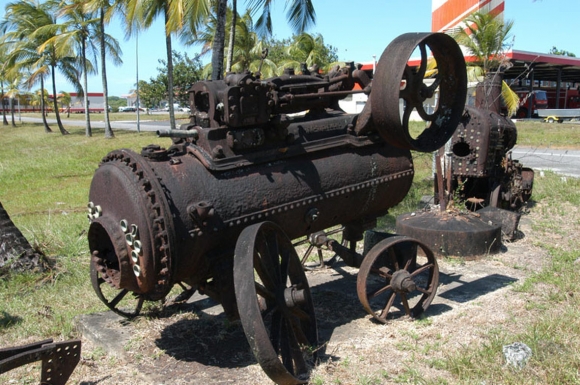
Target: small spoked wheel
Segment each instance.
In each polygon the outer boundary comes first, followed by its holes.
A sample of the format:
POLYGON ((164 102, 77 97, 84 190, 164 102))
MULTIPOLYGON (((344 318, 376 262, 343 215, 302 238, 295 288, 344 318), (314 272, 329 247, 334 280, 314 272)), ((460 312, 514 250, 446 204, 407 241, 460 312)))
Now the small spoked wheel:
POLYGON ((282 230, 272 222, 264 222, 247 227, 243 230, 236 245, 234 261, 234 282, 236 299, 241 322, 249 344, 258 362, 266 374, 278 384, 295 384, 306 383, 315 357, 314 351, 318 342, 316 321, 309 286, 299 258, 291 242, 282 230))
POLYGON ((426 310, 435 296, 439 280, 439 272, 437 262, 431 250, 421 242, 405 236, 394 236, 385 239, 375 245, 366 255, 361 265, 357 278, 357 291, 359 299, 366 311, 378 322, 385 323, 390 319, 405 316, 416 318, 426 310))
POLYGON ((98 252, 94 252, 93 259, 90 264, 90 274, 92 286, 96 293, 98 298, 111 310, 120 316, 131 319, 139 315, 141 311, 145 299, 139 295, 135 294, 127 289, 119 289, 110 284, 97 269, 99 265, 98 252))
POLYGON ((301 263, 305 270, 310 270, 320 268, 322 268, 328 265, 332 265, 337 259, 337 254, 329 249, 327 243, 330 236, 342 233, 340 244, 346 247, 348 245, 348 241, 344 239, 344 227, 340 226, 335 228, 310 234, 306 238, 294 243, 293 246, 297 247, 308 244, 308 246, 301 259, 301 263), (315 250, 318 262, 315 266, 312 262, 314 252, 315 250))

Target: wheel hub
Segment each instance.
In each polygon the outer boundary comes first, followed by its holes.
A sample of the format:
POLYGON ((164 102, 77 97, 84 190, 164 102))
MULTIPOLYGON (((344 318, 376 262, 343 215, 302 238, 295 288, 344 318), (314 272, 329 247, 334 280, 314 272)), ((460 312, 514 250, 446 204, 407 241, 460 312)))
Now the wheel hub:
POLYGON ((409 293, 416 290, 416 285, 412 278, 410 274, 407 270, 397 270, 393 275, 391 281, 391 285, 394 291, 401 293, 409 293))

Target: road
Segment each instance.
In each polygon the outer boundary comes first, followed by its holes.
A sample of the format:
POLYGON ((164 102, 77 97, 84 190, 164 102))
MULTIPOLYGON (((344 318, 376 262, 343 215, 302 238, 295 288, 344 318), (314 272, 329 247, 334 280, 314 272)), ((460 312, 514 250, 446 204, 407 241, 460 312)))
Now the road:
POLYGON ((516 146, 512 151, 513 159, 519 160, 525 167, 529 167, 535 170, 550 170, 560 174, 580 178, 580 150, 563 150, 547 148, 536 148, 516 146))
MULTIPOLYGON (((535 170, 550 170, 563 175, 580 178, 580 150, 562 150, 547 148, 537 148, 516 146, 512 151, 513 159, 519 160, 525 167, 529 167, 535 170)), ((155 121, 147 120, 147 115, 143 115, 139 127, 141 131, 152 132, 169 128, 169 121, 155 121)), ((111 122, 113 130, 126 130, 137 131, 137 122, 133 120, 117 121, 111 122)), ((84 121, 62 119, 63 125, 83 126, 84 121)), ((41 123, 41 118, 22 117, 23 122, 24 121, 41 123)), ((91 126, 97 128, 104 128, 104 122, 100 121, 92 121, 91 126)), ((49 124, 54 124, 57 122, 53 119, 48 119, 49 124)))

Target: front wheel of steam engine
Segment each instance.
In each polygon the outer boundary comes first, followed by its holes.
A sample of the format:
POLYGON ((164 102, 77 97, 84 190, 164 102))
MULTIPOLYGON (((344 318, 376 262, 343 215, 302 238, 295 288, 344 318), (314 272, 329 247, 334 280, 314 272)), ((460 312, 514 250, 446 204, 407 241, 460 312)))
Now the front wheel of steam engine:
POLYGON ((266 374, 278 384, 299 384, 308 382, 309 372, 315 358, 313 352, 318 342, 316 321, 309 286, 299 258, 291 242, 282 230, 272 222, 264 222, 250 226, 243 230, 236 243, 234 262, 234 279, 236 299, 242 325, 250 346, 258 362, 266 374))
POLYGON ((397 147, 424 152, 432 152, 444 145, 453 134, 463 114, 466 99, 467 81, 465 62, 462 52, 456 42, 448 35, 441 33, 407 33, 396 38, 384 51, 378 63, 372 86, 371 99, 371 113, 374 124, 385 141, 397 147), (413 110, 428 124, 425 129, 416 137, 412 137, 408 126, 413 110), (409 60, 417 48, 421 57, 419 65, 415 68, 408 65, 409 60), (424 102, 434 101, 434 106, 429 105, 426 110, 424 102), (433 56, 429 59, 429 49, 433 56))
POLYGON ((378 243, 368 252, 363 261, 357 276, 357 291, 359 299, 366 311, 378 322, 385 323, 390 319, 406 315, 412 318, 416 318, 426 310, 435 296, 439 280, 439 272, 437 262, 431 250, 421 242, 405 236, 395 236, 385 239, 378 243))

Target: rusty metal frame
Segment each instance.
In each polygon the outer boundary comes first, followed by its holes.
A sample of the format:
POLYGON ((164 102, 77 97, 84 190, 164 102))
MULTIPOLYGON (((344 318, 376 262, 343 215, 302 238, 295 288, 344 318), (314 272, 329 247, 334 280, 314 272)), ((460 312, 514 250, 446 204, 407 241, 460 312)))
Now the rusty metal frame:
POLYGON ((73 340, 58 342, 49 339, 43 341, 21 346, 0 349, 0 374, 37 361, 42 361, 41 378, 41 384, 52 385, 65 385, 80 360, 81 354, 81 340, 73 340))

